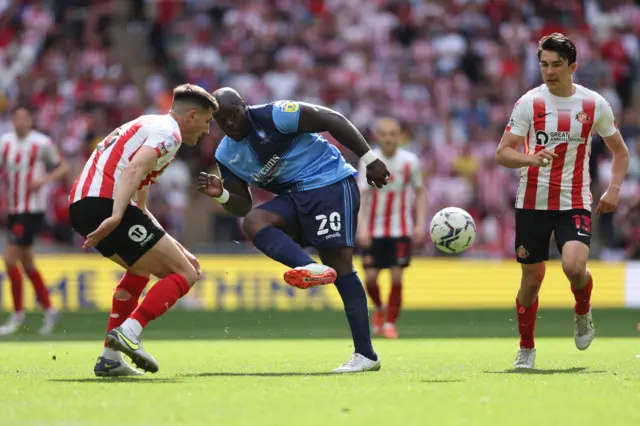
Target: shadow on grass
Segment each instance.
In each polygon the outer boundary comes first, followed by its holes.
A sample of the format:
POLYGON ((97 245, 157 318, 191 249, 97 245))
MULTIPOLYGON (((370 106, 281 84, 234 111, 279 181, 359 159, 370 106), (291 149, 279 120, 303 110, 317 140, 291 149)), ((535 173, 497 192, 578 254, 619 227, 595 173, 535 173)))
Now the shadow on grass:
POLYGON ((566 374, 584 373, 593 374, 607 373, 607 371, 601 370, 595 370, 591 371, 584 367, 574 367, 567 369, 511 369, 500 371, 484 371, 484 373, 495 374, 522 374, 543 375, 566 374))
POLYGON ((181 380, 174 378, 164 378, 138 377, 133 376, 131 377, 115 377, 93 378, 62 379, 50 379, 49 382, 68 383, 145 383, 149 384, 158 383, 180 383, 181 380))
POLYGON ((184 377, 289 377, 302 376, 300 377, 309 376, 335 376, 339 375, 338 373, 326 372, 311 372, 307 373, 303 372, 248 372, 244 373, 238 372, 212 372, 208 373, 195 373, 185 374, 184 377))
POLYGON ((444 379, 442 380, 436 379, 432 379, 434 380, 422 380, 419 382, 424 383, 459 383, 464 382, 464 380, 454 379, 448 380, 444 379))

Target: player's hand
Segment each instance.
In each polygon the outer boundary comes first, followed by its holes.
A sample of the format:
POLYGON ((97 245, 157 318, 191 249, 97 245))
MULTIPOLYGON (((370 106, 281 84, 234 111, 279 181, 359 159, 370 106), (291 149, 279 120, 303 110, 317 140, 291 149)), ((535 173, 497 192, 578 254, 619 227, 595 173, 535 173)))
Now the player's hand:
POLYGON ((197 189, 202 193, 209 196, 214 198, 222 196, 223 188, 222 182, 218 176, 212 174, 208 174, 204 172, 200 172, 198 178, 197 189))
POLYGON ((598 204, 596 211, 596 216, 598 216, 602 213, 611 213, 615 211, 618 205, 619 199, 619 194, 620 188, 610 187, 605 191, 598 204))
POLYGON ((530 165, 536 167, 544 167, 549 165, 553 159, 558 157, 558 155, 551 151, 544 149, 532 155, 531 158, 530 165))
POLYGON ((356 236, 358 247, 365 249, 369 248, 371 244, 371 235, 366 231, 363 230, 358 232, 356 236))
POLYGON ((366 175, 368 184, 377 188, 381 188, 387 184, 390 176, 390 173, 385 164, 381 160, 377 159, 369 164, 366 169, 366 175))
POLYGON ((425 230, 420 228, 415 228, 413 232, 412 241, 412 243, 414 247, 418 247, 424 244, 425 238, 425 230))
POLYGON ((94 247, 110 234, 121 222, 121 217, 111 216, 103 221, 98 228, 88 235, 82 246, 83 249, 86 249, 90 247, 94 247))

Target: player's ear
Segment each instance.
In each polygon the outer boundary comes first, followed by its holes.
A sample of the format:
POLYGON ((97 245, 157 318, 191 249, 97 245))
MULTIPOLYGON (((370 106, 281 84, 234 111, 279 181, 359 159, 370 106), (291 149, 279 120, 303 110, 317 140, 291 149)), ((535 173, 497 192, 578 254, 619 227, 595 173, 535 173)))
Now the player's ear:
POLYGON ((576 61, 569 66, 569 70, 572 75, 576 70, 578 65, 578 64, 576 61))

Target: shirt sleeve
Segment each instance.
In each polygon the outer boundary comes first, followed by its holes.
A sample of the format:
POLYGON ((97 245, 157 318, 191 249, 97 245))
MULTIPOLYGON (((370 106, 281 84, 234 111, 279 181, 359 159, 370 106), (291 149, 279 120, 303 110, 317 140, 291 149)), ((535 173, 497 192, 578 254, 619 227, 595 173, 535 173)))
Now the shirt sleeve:
POLYGON ((598 98, 597 107, 599 111, 598 118, 596 119, 595 126, 596 130, 600 136, 604 138, 614 135, 618 130, 613 111, 609 103, 603 98, 598 98))
POLYGON ((299 118, 300 114, 300 105, 298 102, 290 101, 281 101, 274 103, 272 111, 272 118, 277 130, 284 134, 289 134, 296 133, 298 129, 299 118))
POLYGON ((411 186, 415 189, 423 187, 423 178, 422 171, 420 167, 420 162, 418 157, 414 157, 410 164, 411 164, 410 177, 411 186))
POLYGON ((179 142, 173 134, 169 134, 164 132, 152 133, 143 144, 143 146, 148 146, 154 148, 158 154, 158 158, 175 153, 179 147, 179 142))
POLYGON ((54 167, 60 164, 61 158, 58 147, 48 138, 44 144, 44 159, 46 164, 51 167, 54 167))
POLYGON ((532 124, 532 115, 533 113, 531 103, 528 97, 523 97, 518 100, 514 106, 510 119, 506 127, 506 131, 519 136, 526 136, 532 124))

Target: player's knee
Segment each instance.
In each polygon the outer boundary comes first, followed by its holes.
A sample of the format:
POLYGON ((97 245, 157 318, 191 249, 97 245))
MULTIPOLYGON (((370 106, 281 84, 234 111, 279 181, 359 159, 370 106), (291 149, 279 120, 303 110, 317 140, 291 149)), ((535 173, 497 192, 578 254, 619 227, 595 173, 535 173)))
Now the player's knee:
POLYGON ((190 265, 183 267, 180 271, 176 272, 185 278, 191 288, 196 282, 197 282, 200 277, 200 275, 193 265, 189 264, 190 265))
POLYGON ((260 214, 261 210, 257 209, 254 209, 247 214, 243 221, 242 227, 243 231, 247 237, 253 240, 256 234, 262 229, 268 225, 263 219, 260 214))
POLYGON ((522 287, 534 289, 539 289, 544 279, 545 274, 545 270, 544 266, 540 267, 536 267, 532 264, 531 267, 524 268, 522 276, 521 285, 522 287))
POLYGON ((566 276, 571 282, 578 281, 583 277, 586 272, 586 262, 581 261, 576 259, 572 259, 574 260, 564 261, 563 259, 562 266, 563 271, 566 276))

